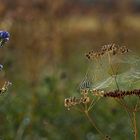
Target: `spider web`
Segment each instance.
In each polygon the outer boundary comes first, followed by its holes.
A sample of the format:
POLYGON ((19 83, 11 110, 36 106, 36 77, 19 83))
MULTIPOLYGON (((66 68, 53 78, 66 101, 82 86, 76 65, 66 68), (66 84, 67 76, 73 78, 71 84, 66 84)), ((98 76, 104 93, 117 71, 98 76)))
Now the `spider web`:
POLYGON ((108 91, 115 90, 119 89, 118 88, 119 87, 120 90, 129 90, 138 89, 140 86, 140 57, 133 52, 132 51, 130 52, 125 54, 117 55, 109 57, 110 56, 106 55, 101 58, 97 60, 90 60, 88 68, 84 78, 81 83, 80 86, 80 88, 89 88, 89 84, 90 85, 90 89, 96 89, 108 91), (117 83, 118 85, 118 87, 117 88, 117 83))

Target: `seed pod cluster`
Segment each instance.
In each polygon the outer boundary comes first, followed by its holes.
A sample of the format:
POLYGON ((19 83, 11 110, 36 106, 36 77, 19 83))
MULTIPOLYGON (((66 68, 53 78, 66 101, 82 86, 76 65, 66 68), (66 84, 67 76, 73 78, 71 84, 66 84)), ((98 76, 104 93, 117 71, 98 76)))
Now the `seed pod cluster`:
POLYGON ((111 137, 107 135, 108 136, 105 136, 104 140, 111 140, 111 137))
POLYGON ((139 96, 140 98, 140 89, 134 89, 136 90, 127 91, 117 90, 108 92, 104 94, 104 97, 108 97, 117 98, 124 98, 126 96, 139 96))
POLYGON ((89 91, 94 95, 92 96, 104 97, 104 91, 103 90, 93 89, 89 91))
POLYGON ((87 58, 93 60, 91 59, 96 59, 100 58, 106 54, 115 55, 120 54, 124 54, 130 51, 129 50, 126 46, 119 46, 115 44, 107 44, 109 45, 105 45, 101 47, 101 50, 95 52, 94 50, 93 52, 93 50, 87 53, 86 52, 86 56, 87 58))
POLYGON ((64 101, 64 106, 68 108, 69 110, 70 108, 70 107, 81 104, 85 104, 90 102, 90 98, 87 96, 79 98, 74 97, 66 98, 64 101))
POLYGON ((10 85, 11 87, 12 83, 8 81, 7 83, 6 81, 0 90, 0 95, 3 95, 5 92, 6 94, 6 92, 8 89, 10 85))

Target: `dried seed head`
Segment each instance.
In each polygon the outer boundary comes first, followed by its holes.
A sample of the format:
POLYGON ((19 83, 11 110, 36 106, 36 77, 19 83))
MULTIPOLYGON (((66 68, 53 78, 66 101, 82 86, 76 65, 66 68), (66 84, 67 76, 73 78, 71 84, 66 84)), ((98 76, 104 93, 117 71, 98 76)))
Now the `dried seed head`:
POLYGON ((83 99, 74 97, 69 97, 71 98, 66 98, 64 101, 64 106, 68 108, 69 109, 71 107, 79 104, 82 103, 83 99))
POLYGON ((71 105, 70 106, 70 102, 69 98, 68 98, 64 100, 64 106, 66 107, 70 107, 71 105))
POLYGON ((91 56, 87 53, 84 55, 89 59, 91 59, 91 56))
POLYGON ((12 83, 8 81, 7 83, 6 81, 0 91, 0 94, 4 94, 8 89, 10 85, 11 87, 12 83))
POLYGON ((100 58, 100 57, 104 55, 104 52, 102 51, 97 52, 91 51, 87 53, 86 52, 86 57, 91 60, 100 58))
POLYGON ((83 89, 82 88, 81 93, 83 96, 87 96, 89 92, 89 89, 83 89))
POLYGON ((64 105, 67 109, 68 108, 69 111, 70 109, 70 107, 75 106, 81 104, 86 104, 90 102, 90 98, 87 96, 83 96, 85 97, 78 98, 74 97, 66 98, 64 101, 64 105))
POLYGON ((84 104, 86 104, 90 102, 90 98, 88 97, 83 97, 85 98, 81 98, 81 102, 84 104))
POLYGON ((105 136, 104 140, 111 140, 111 137, 107 135, 108 136, 105 136))
POLYGON ((135 89, 131 91, 125 91, 119 90, 107 92, 103 94, 104 97, 108 97, 117 98, 123 98, 127 96, 140 96, 140 89, 135 89))
POLYGON ((114 55, 117 53, 118 47, 117 45, 113 44, 110 44, 102 46, 101 51, 105 52, 104 53, 104 54, 108 53, 114 55))
POLYGON ((92 51, 91 51, 87 53, 86 52, 86 57, 91 60, 94 59, 96 59, 100 58, 106 54, 115 55, 120 54, 124 54, 130 51, 129 50, 126 46, 123 46, 119 47, 118 45, 114 44, 107 44, 109 45, 105 45, 100 48, 102 49, 96 52, 92 51))
POLYGON ((119 52, 120 54, 124 54, 130 51, 129 50, 126 46, 125 46, 123 46, 119 48, 119 52))
POLYGON ((90 90, 93 94, 93 96, 104 97, 104 91, 103 90, 93 89, 94 90, 90 90))

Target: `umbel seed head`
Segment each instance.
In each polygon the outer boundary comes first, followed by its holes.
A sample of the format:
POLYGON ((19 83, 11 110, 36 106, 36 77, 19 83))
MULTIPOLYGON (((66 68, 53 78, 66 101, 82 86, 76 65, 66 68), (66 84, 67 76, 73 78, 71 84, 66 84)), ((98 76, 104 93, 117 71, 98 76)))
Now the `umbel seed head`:
POLYGON ((98 51, 93 51, 93 50, 87 53, 86 52, 86 57, 91 60, 100 58, 105 55, 107 54, 111 55, 115 56, 113 55, 124 54, 130 51, 126 46, 121 46, 114 44, 109 44, 107 45, 102 46, 100 50, 98 51))
POLYGON ((7 93, 7 91, 10 85, 11 87, 12 83, 8 81, 7 83, 6 81, 0 90, 0 95, 3 95, 6 91, 7 93))

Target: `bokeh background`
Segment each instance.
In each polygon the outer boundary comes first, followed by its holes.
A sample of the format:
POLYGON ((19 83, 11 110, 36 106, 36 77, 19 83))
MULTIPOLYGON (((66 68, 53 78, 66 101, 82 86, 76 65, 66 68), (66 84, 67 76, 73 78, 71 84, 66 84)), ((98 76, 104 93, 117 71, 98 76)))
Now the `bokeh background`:
MULTIPOLYGON (((140 0, 125 0, 121 1, 115 0, 0 0, 0 30, 4 30, 9 31, 11 35, 10 40, 5 47, 0 49, 0 63, 4 65, 4 71, 0 73, 1 86, 5 80, 10 80, 13 84, 6 95, 0 97, 0 140, 85 140, 98 140, 98 134, 84 116, 79 113, 71 111, 67 111, 63 103, 65 98, 71 96, 78 94, 77 90, 78 86, 85 74, 88 65, 84 54, 88 51, 106 44, 113 43, 121 45, 125 45, 129 48, 133 49, 139 56, 140 44, 140 0)), ((123 140, 127 139, 132 140, 133 136, 131 131, 126 113, 117 104, 112 101, 101 101, 96 107, 93 113, 98 125, 107 133, 112 136, 113 140, 123 140)))

